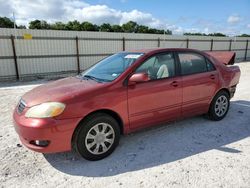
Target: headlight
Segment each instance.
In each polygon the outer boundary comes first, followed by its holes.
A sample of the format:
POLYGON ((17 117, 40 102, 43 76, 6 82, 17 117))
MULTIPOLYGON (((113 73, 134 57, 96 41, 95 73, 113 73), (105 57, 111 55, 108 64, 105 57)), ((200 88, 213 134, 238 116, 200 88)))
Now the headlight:
POLYGON ((43 103, 39 105, 37 105, 32 107, 26 112, 25 117, 32 118, 45 118, 54 117, 59 115, 63 112, 65 108, 65 104, 57 102, 45 102, 47 103, 43 103))

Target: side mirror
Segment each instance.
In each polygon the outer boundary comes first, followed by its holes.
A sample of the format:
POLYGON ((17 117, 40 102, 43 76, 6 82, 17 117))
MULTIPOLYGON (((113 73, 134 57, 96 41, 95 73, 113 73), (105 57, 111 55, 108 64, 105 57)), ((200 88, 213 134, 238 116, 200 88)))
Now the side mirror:
POLYGON ((145 82, 149 80, 150 80, 148 74, 146 73, 136 73, 134 74, 130 77, 128 81, 128 85, 135 85, 136 83, 145 82))

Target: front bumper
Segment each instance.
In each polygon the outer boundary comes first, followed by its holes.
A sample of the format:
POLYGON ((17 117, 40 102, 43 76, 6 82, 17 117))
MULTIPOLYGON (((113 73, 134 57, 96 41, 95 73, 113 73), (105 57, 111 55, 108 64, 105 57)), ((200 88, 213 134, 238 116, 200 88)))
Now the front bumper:
POLYGON ((27 118, 23 115, 18 114, 15 109, 13 116, 14 125, 15 129, 18 134, 23 145, 30 149, 38 152, 47 153, 51 153, 67 151, 71 150, 71 141, 73 133, 81 118, 59 120, 52 118, 41 119, 35 118, 27 118), (35 141, 48 141, 48 145, 44 146, 37 145, 35 141))

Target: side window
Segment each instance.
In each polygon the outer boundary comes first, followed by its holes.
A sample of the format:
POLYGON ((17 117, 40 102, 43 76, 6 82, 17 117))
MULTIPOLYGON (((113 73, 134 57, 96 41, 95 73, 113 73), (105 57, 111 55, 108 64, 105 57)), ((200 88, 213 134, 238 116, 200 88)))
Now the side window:
POLYGON ((164 78, 171 77, 175 76, 175 62, 174 57, 172 53, 165 53, 163 54, 159 54, 151 57, 147 60, 140 66, 137 68, 136 72, 144 72, 148 73, 151 80, 160 79, 164 78))
POLYGON ((207 64, 205 58, 201 55, 193 53, 178 53, 181 66, 181 73, 182 75, 186 75, 205 72, 207 71, 207 64))
POLYGON ((152 57, 147 60, 138 68, 137 68, 136 72, 148 72, 148 71, 152 65, 154 65, 156 61, 156 57, 154 56, 152 57))
POLYGON ((214 71, 215 69, 214 65, 207 59, 206 58, 207 66, 207 71, 214 71))

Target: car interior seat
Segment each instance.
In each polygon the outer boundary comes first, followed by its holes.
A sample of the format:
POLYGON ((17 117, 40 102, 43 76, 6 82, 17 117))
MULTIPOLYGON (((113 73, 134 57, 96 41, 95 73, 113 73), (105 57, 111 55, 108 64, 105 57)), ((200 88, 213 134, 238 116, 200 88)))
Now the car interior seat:
POLYGON ((169 73, 168 68, 166 64, 162 64, 159 69, 157 73, 157 79, 162 78, 164 78, 169 77, 169 73))
POLYGON ((157 78, 161 78, 170 77, 174 75, 175 73, 174 64, 174 60, 172 56, 173 55, 168 54, 167 55, 163 55, 158 57, 158 63, 160 66, 157 73, 157 78))

